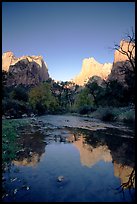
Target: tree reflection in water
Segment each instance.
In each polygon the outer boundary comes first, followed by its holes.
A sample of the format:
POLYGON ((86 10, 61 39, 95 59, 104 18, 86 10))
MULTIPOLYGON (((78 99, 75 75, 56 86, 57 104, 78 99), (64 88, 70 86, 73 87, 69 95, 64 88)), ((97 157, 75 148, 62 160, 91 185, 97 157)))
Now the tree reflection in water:
POLYGON ((26 132, 21 135, 17 142, 20 144, 21 148, 17 153, 16 155, 16 159, 12 161, 16 166, 36 166, 39 161, 40 163, 40 159, 41 159, 43 154, 45 153, 45 149, 46 143, 44 142, 44 138, 43 134, 39 131, 35 131, 34 133, 29 133, 29 132, 27 129, 26 132))
MULTIPOLYGON (((52 130, 52 134, 50 137, 53 140, 57 142, 67 142, 72 143, 79 150, 81 163, 84 166, 91 167, 101 160, 105 162, 113 162, 114 170, 114 175, 119 178, 120 178, 121 184, 117 189, 117 191, 121 189, 120 193, 126 189, 130 190, 135 187, 135 179, 134 156, 134 150, 135 152, 134 144, 134 140, 129 138, 123 138, 117 133, 121 134, 121 132, 114 131, 112 128, 105 130, 99 130, 93 131, 76 128, 66 128, 66 133, 65 130, 61 137, 60 134, 60 130, 57 135, 57 130, 52 130), (112 135, 113 132, 113 137, 112 135)), ((12 162, 16 165, 35 166, 39 162, 41 157, 45 153, 46 147, 46 142, 44 142, 44 136, 40 132, 36 132, 31 134, 24 134, 22 139, 20 138, 24 152, 19 152, 18 156, 15 161, 12 162)), ((46 141, 48 141, 49 137, 46 136, 46 141)))
POLYGON ((125 195, 124 190, 127 189, 129 190, 129 193, 132 199, 132 201, 135 201, 135 193, 132 193, 131 191, 134 187, 135 189, 135 167, 134 167, 131 173, 130 174, 129 176, 128 174, 128 178, 127 182, 123 182, 116 190, 118 190, 119 193, 123 193, 123 197, 125 198, 125 195))
MULTIPOLYGON (((96 164, 101 161, 108 163, 113 163, 112 168, 114 168, 114 176, 119 178, 121 183, 119 187, 116 189, 112 189, 114 193, 115 190, 119 193, 123 193, 123 197, 125 190, 129 189, 131 196, 132 200, 134 200, 133 190, 135 187, 135 170, 134 166, 135 158, 134 159, 135 151, 135 146, 133 138, 121 137, 122 131, 118 131, 111 128, 109 128, 102 130, 97 130, 93 131, 85 129, 79 128, 55 128, 51 128, 45 130, 44 128, 41 132, 41 128, 35 131, 30 134, 30 129, 25 131, 22 135, 18 140, 18 142, 21 146, 21 148, 17 155, 16 159, 12 162, 16 165, 14 166, 19 166, 32 167, 37 166, 41 159, 44 154, 44 157, 48 157, 48 154, 45 154, 47 149, 48 153, 49 144, 57 144, 62 146, 66 143, 72 143, 75 148, 79 151, 81 165, 86 167, 91 168, 96 164)), ((63 162, 60 159, 59 162, 63 162)))
POLYGON ((124 138, 120 137, 117 132, 112 129, 107 129, 110 131, 99 130, 95 131, 91 131, 79 129, 74 129, 76 130, 72 132, 80 137, 77 140, 73 141, 75 146, 79 149, 80 153, 81 161, 83 165, 91 167, 92 166, 100 160, 104 160, 105 162, 109 161, 113 161, 114 170, 114 174, 115 176, 120 178, 121 184, 120 186, 115 189, 118 190, 118 193, 123 193, 123 198, 125 190, 129 190, 129 193, 133 201, 135 200, 135 193, 131 190, 135 189, 135 169, 134 165, 135 157, 134 159, 135 151, 134 138, 124 138), (113 138, 111 132, 111 130, 113 133, 113 138))

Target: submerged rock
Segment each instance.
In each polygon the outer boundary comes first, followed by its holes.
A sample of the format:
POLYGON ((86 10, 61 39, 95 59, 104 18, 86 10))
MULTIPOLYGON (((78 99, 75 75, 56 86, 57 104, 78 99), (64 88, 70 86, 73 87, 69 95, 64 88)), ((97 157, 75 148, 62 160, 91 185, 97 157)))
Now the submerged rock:
POLYGON ((57 179, 58 182, 62 182, 64 180, 64 176, 59 176, 57 179))

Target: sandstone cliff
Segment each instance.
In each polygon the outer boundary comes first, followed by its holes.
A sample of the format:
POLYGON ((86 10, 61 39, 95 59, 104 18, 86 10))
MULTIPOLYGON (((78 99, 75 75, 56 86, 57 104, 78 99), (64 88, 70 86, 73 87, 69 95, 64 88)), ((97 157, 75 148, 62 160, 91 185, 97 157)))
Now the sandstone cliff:
POLYGON ((7 84, 8 86, 15 85, 23 84, 24 85, 36 85, 43 81, 47 80, 49 77, 47 66, 44 62, 42 57, 40 56, 23 56, 19 58, 16 58, 12 52, 7 52, 3 54, 2 59, 2 70, 4 70, 8 72, 7 84))
POLYGON ((3 52, 2 59, 2 70, 7 71, 9 71, 9 68, 12 63, 17 60, 14 55, 11 51, 9 51, 4 53, 3 52))
POLYGON ((110 73, 112 68, 112 64, 110 63, 101 64, 98 62, 93 58, 86 58, 85 60, 84 58, 82 65, 82 69, 79 75, 76 76, 72 81, 77 84, 83 86, 85 82, 87 82, 90 77, 94 76, 98 76, 102 78, 103 79, 107 79, 107 78, 110 73))
POLYGON ((134 43, 130 43, 129 45, 129 42, 124 40, 121 40, 120 44, 120 48, 119 51, 118 50, 115 51, 114 58, 114 63, 120 62, 128 60, 128 57, 120 52, 118 52, 121 51, 122 51, 122 50, 126 52, 128 52, 132 51, 131 59, 132 58, 136 57, 135 56, 135 47, 133 47, 134 45, 134 43), (133 52, 132 50, 133 48, 133 52))
POLYGON ((131 57, 130 57, 132 60, 132 62, 135 57, 135 45, 134 43, 130 43, 130 45, 128 41, 121 40, 123 41, 120 42, 120 46, 119 50, 116 50, 114 54, 114 60, 111 73, 110 74, 108 77, 108 80, 117 80, 119 82, 126 84, 125 77, 126 72, 128 74, 126 71, 128 70, 132 72, 133 68, 132 69, 131 63, 130 63, 128 58, 127 55, 122 54, 121 51, 129 54, 129 56, 131 51, 131 57))

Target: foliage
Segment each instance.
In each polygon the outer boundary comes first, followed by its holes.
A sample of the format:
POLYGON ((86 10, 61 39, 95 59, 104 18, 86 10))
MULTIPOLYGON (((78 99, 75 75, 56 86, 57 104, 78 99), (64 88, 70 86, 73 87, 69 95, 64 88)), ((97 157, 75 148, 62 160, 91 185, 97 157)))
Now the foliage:
POLYGON ((104 121, 114 121, 116 116, 116 114, 112 107, 102 107, 104 108, 101 107, 97 109, 96 113, 93 113, 96 115, 94 116, 104 121))
POLYGON ((132 125, 135 121, 135 109, 129 106, 130 107, 117 107, 107 106, 105 107, 99 107, 96 111, 91 114, 92 117, 106 121, 115 121, 119 122, 132 123, 132 125))
POLYGON ((45 81, 49 84, 50 84, 51 89, 52 93, 57 100, 58 102, 58 106, 59 104, 58 110, 60 113, 67 112, 71 110, 74 103, 76 92, 79 86, 74 84, 73 82, 67 82, 69 81, 63 82, 64 81, 58 82, 60 81, 56 82, 53 80, 49 80, 45 81))
POLYGON ((78 112, 81 114, 87 114, 91 112, 92 110, 93 112, 93 107, 92 109, 91 105, 82 105, 84 106, 80 106, 78 112))
POLYGON ((128 105, 128 98, 126 97, 127 91, 125 87, 119 82, 116 80, 112 80, 114 81, 109 81, 107 86, 105 90, 104 99, 106 100, 106 104, 110 106, 118 107, 119 106, 124 106, 128 105))
POLYGON ((82 113, 86 113, 90 111, 93 106, 93 98, 91 94, 90 93, 88 88, 85 88, 81 90, 77 95, 75 99, 74 106, 74 108, 77 112, 82 113))
POLYGON ((25 120, 19 121, 21 120, 2 120, 2 164, 4 168, 5 166, 6 165, 14 159, 15 159, 16 153, 19 148, 16 143, 17 135, 17 129, 21 126, 27 124, 27 121, 25 120))
POLYGON ((27 102, 28 100, 28 94, 26 88, 20 85, 16 87, 15 87, 11 93, 11 98, 14 99, 21 101, 23 101, 27 102))
POLYGON ((27 115, 30 111, 30 107, 28 103, 28 88, 22 85, 14 86, 7 86, 6 84, 7 76, 7 72, 4 72, 3 70, 2 75, 2 113, 3 115, 7 115, 11 116, 15 118, 21 117, 22 114, 27 113, 27 115))
POLYGON ((127 89, 128 101, 130 101, 130 102, 135 104, 135 74, 132 70, 128 69, 126 69, 125 76, 125 81, 127 84, 128 88, 127 89))
POLYGON ((104 98, 105 92, 104 93, 105 88, 103 82, 104 82, 105 83, 101 78, 96 76, 96 77, 94 76, 89 79, 87 85, 86 83, 86 87, 90 90, 89 91, 93 97, 94 99, 94 104, 97 108, 99 106, 102 101, 103 96, 104 98), (102 81, 102 82, 100 85, 97 83, 100 83, 98 82, 102 81), (103 84, 103 88, 101 85, 101 84, 103 84))
POLYGON ((56 99, 53 95, 50 89, 50 85, 48 83, 45 83, 41 84, 31 89, 29 93, 29 102, 32 107, 35 113, 36 111, 39 114, 41 114, 49 112, 56 112, 56 111, 58 107, 58 103, 56 99))
POLYGON ((22 116, 22 114, 27 113, 28 115, 31 111, 31 109, 28 103, 21 101, 13 99, 8 98, 4 98, 3 100, 2 98, 2 114, 5 115, 3 114, 7 115, 15 117, 13 118, 18 118, 22 116))
POLYGON ((131 124, 135 123, 135 113, 134 109, 130 109, 128 110, 127 110, 118 115, 117 120, 122 121, 126 123, 133 123, 131 124))
POLYGON ((95 103, 96 107, 103 106, 111 106, 116 107, 123 106, 127 106, 130 100, 128 99, 130 98, 126 96, 128 95, 130 96, 130 94, 128 94, 129 90, 129 89, 116 80, 107 81, 103 86, 97 84, 97 82, 92 82, 92 80, 89 80, 86 86, 88 88, 94 99, 94 105, 95 103))

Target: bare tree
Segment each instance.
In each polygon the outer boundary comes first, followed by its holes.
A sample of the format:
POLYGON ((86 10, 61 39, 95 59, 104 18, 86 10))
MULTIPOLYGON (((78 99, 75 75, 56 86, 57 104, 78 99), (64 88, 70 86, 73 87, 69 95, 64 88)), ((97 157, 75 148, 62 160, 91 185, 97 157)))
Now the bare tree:
POLYGON ((135 196, 136 195, 132 194, 131 189, 135 188, 135 167, 134 167, 128 178, 128 181, 123 183, 117 188, 116 187, 116 191, 117 189, 120 194, 122 191, 124 197, 124 190, 127 189, 128 189, 131 197, 133 201, 135 200, 135 196))
POLYGON ((125 34, 125 38, 120 42, 120 45, 116 44, 115 44, 113 49, 120 53, 123 60, 119 61, 122 63, 117 62, 115 63, 115 67, 119 67, 118 68, 116 75, 118 71, 118 73, 120 78, 121 79, 125 82, 122 84, 126 87, 127 91, 127 95, 129 95, 129 100, 131 103, 135 103, 135 33, 133 29, 133 27, 131 31, 132 32, 125 34))
POLYGON ((133 70, 134 74, 135 72, 135 33, 133 29, 132 27, 132 33, 130 34, 126 34, 126 36, 124 40, 120 42, 122 43, 120 45, 116 44, 114 45, 114 49, 116 50, 127 57, 127 61, 129 61, 133 70), (124 44, 126 42, 128 44, 126 48, 126 50, 124 44))

